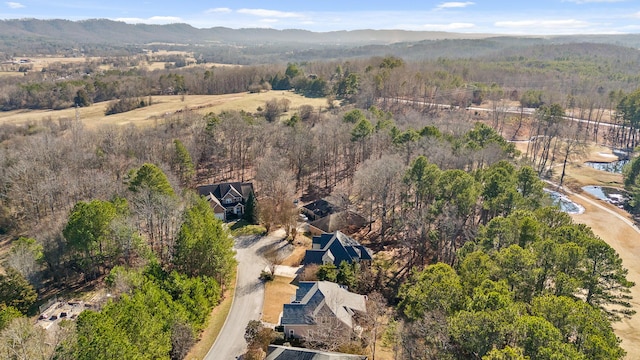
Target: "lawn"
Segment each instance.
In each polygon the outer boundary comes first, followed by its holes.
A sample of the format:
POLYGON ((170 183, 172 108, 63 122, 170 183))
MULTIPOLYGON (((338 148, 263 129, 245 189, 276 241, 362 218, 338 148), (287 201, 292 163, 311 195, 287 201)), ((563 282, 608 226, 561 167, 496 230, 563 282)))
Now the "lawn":
POLYGON ((231 232, 233 236, 260 235, 266 235, 266 228, 261 225, 254 225, 250 224, 245 220, 241 219, 233 223, 230 227, 231 232))
POLYGON ((311 247, 312 240, 308 237, 302 234, 298 234, 294 243, 294 248, 291 254, 285 259, 283 261, 281 265, 290 266, 300 266, 304 257, 307 249, 310 249, 311 247))
POLYGON ((236 271, 233 275, 233 277, 230 282, 232 285, 227 289, 224 300, 217 306, 213 309, 209 317, 207 326, 200 335, 200 339, 192 348, 185 358, 189 360, 197 360, 204 359, 209 350, 213 345, 225 322, 230 311, 235 291, 236 271))
POLYGON ((283 305, 290 302, 293 295, 295 295, 297 287, 290 283, 294 280, 291 278, 280 276, 276 276, 274 280, 266 283, 265 290, 265 296, 263 310, 262 320, 269 323, 276 324, 279 322, 279 317, 283 309, 283 305))

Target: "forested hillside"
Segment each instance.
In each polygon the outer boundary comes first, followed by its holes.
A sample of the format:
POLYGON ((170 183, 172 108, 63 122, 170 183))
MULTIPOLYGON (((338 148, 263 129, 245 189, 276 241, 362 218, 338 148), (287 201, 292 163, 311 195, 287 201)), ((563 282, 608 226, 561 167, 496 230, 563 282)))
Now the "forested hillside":
MULTIPOLYGON (((225 181, 253 181, 258 205, 248 222, 260 224, 268 231, 283 227, 291 243, 297 235, 298 202, 332 195, 341 207, 361 215, 367 224, 355 236, 376 253, 371 265, 323 265, 304 275, 338 282, 376 301, 371 313, 360 321, 362 333, 331 332, 331 338, 311 339, 302 346, 375 355, 377 340, 401 359, 621 359, 626 355, 610 324, 635 314, 629 294, 632 286, 618 253, 590 230, 553 206, 541 178, 563 179, 567 164, 593 142, 631 151, 638 145, 638 51, 629 47, 591 43, 558 44, 561 40, 504 38, 425 41, 326 49, 306 49, 281 57, 286 44, 217 53, 216 48, 166 53, 173 45, 145 51, 134 45, 122 56, 92 58, 80 63, 57 62, 34 72, 26 61, 20 77, 0 77, 0 109, 8 115, 37 110, 82 108, 109 101, 103 118, 145 108, 166 95, 183 96, 266 92, 274 97, 257 107, 213 113, 187 107, 165 113, 148 126, 85 126, 78 110, 76 119, 56 118, 53 110, 47 118, 0 126, 0 228, 5 256, 0 284, 0 357, 76 359, 182 359, 198 338, 213 307, 222 300, 236 266, 229 230, 215 217, 209 203, 195 195, 194 186, 225 181), (43 300, 82 294, 89 290, 109 292, 90 309, 52 331, 33 326, 24 316, 34 316, 43 300), (277 95, 291 91, 308 98, 321 98, 325 106, 295 105, 277 95), (210 64, 214 61, 254 64, 258 58, 274 64, 227 67, 210 64), (152 62, 163 62, 162 68, 148 68, 152 62)), ((167 31, 175 42, 206 32, 181 25, 165 27, 135 26, 104 21, 72 22, 17 21, 2 23, 4 39, 78 31, 73 43, 85 35, 98 50, 102 39, 91 34, 131 32, 147 42, 167 31)), ((629 190, 636 192, 637 161, 627 173, 629 190)), ((408 35, 385 32, 383 38, 408 35)))
POLYGON ((80 21, 22 19, 0 21, 0 54, 0 58, 41 55, 59 55, 76 56, 80 54, 94 56, 108 56, 117 53, 134 53, 143 48, 164 48, 201 52, 217 57, 216 62, 249 64, 368 57, 379 55, 394 55, 416 60, 433 59, 440 57, 467 58, 491 54, 507 49, 520 49, 535 45, 556 45, 590 43, 597 44, 611 44, 636 49, 640 47, 640 37, 636 35, 583 35, 534 37, 496 36, 489 34, 458 33, 425 31, 379 30, 365 30, 318 32, 302 30, 279 30, 259 28, 235 29, 220 27, 201 29, 185 24, 153 25, 131 24, 103 19, 96 19, 80 21))

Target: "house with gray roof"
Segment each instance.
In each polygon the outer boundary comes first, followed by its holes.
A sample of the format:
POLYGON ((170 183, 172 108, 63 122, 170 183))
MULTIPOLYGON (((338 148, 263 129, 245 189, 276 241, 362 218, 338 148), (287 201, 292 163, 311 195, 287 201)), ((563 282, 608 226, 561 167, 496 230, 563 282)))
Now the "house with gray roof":
POLYGON ((319 199, 317 200, 305 205, 301 208, 301 212, 305 214, 309 219, 309 220, 314 221, 332 214, 341 210, 335 205, 324 199, 319 199))
POLYGON ((348 210, 332 213, 324 217, 311 221, 309 224, 309 231, 316 236, 325 233, 332 233, 336 231, 342 231, 343 233, 352 234, 356 232, 368 223, 361 215, 348 210))
POLYGON ((322 351, 302 348, 276 345, 269 345, 267 352, 267 356, 265 360, 367 360, 367 356, 361 355, 356 355, 322 351))
POLYGON ((307 250, 303 261, 303 265, 314 264, 322 265, 332 263, 338 267, 341 262, 345 261, 350 264, 363 261, 372 261, 372 252, 352 238, 339 231, 334 232, 312 237, 312 248, 307 250))
POLYGON ((299 287, 291 302, 283 305, 283 311, 280 323, 284 329, 285 336, 290 337, 302 338, 309 335, 316 331, 353 330, 355 326, 354 317, 357 313, 366 313, 366 296, 349 292, 338 284, 326 281, 306 282, 299 282, 299 287))
POLYGON ((209 202, 217 218, 223 221, 227 221, 234 218, 241 218, 244 214, 246 203, 251 193, 253 193, 253 185, 249 182, 232 182, 228 183, 221 183, 199 186, 197 190, 200 196, 204 196, 209 202))

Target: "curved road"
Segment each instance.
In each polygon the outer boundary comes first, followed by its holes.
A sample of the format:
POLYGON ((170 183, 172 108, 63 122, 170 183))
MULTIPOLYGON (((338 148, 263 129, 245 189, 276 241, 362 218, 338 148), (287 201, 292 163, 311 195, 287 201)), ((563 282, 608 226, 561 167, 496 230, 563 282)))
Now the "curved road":
POLYGON ((265 237, 246 236, 238 237, 235 242, 236 258, 238 262, 235 294, 229 314, 218 337, 204 359, 209 360, 222 360, 235 359, 245 352, 247 345, 244 339, 246 325, 251 320, 260 320, 264 301, 264 286, 259 277, 262 270, 266 267, 267 263, 261 254, 264 246, 283 239, 284 231, 278 231, 265 237))

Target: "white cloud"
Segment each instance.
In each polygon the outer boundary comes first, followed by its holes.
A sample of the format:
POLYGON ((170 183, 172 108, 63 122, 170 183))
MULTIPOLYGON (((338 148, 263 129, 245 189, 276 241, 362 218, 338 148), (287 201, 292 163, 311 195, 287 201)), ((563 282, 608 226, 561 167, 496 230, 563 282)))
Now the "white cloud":
POLYGON ((475 4, 476 3, 472 2, 466 1, 468 2, 446 2, 441 4, 436 7, 437 10, 452 8, 464 8, 475 4))
POLYGON ((147 19, 152 23, 175 23, 182 22, 182 20, 180 17, 168 16, 154 16, 147 19))
POLYGON ((452 31, 464 29, 474 28, 476 24, 470 23, 452 23, 448 24, 425 24, 419 27, 421 30, 436 31, 452 31))
POLYGON ((214 13, 231 13, 232 11, 230 8, 222 7, 218 8, 212 8, 205 11, 205 13, 209 14, 214 13))
POLYGON ((265 18, 258 21, 261 21, 259 22, 266 23, 276 23, 280 20, 277 19, 265 18))
POLYGON ((17 2, 7 2, 5 3, 9 8, 14 9, 24 8, 26 6, 22 4, 17 2))
POLYGON ((292 12, 284 12, 275 10, 261 9, 250 9, 245 8, 237 10, 238 13, 256 16, 260 17, 273 18, 300 18, 304 17, 303 15, 298 13, 292 12))
POLYGON ((133 24, 152 24, 157 25, 164 24, 181 23, 185 22, 179 17, 167 16, 155 16, 147 18, 116 18, 115 21, 120 21, 133 24))

